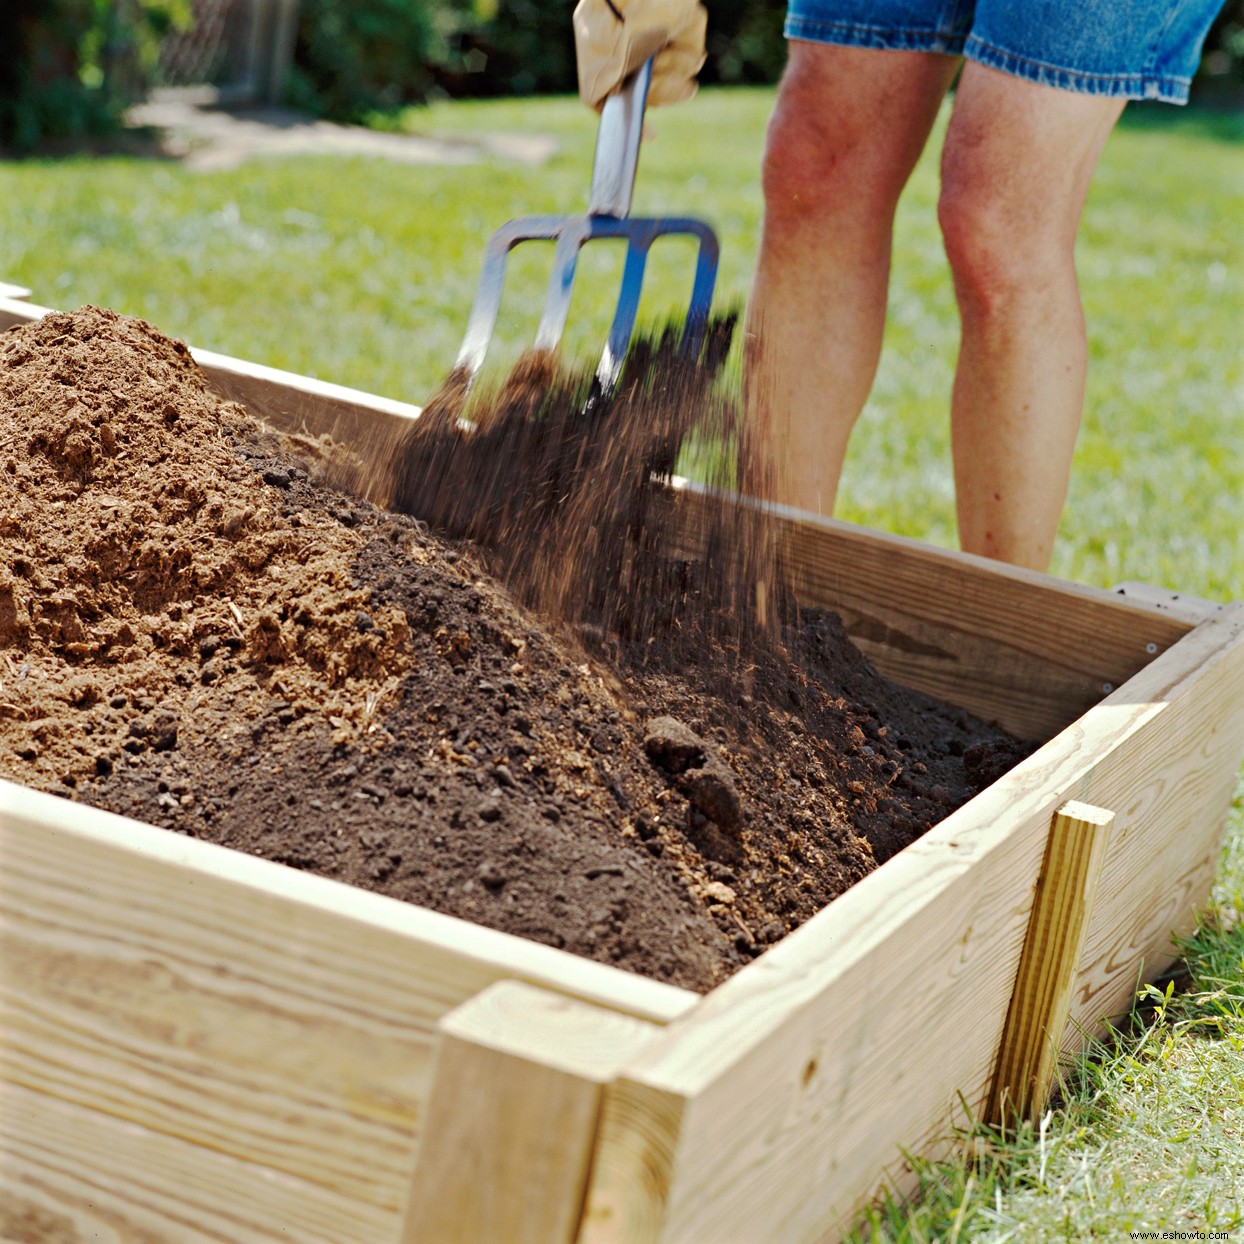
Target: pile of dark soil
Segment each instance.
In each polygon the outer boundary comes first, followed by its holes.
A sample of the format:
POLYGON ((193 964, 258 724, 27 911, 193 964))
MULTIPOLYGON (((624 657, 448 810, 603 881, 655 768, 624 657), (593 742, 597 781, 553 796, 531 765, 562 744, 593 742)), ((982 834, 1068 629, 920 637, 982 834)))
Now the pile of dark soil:
POLYGON ((491 577, 479 546, 439 539, 416 519, 379 510, 317 482, 314 466, 212 391, 184 348, 143 322, 87 307, 0 336, 0 776, 486 924, 695 989, 707 989, 807 918, 1017 760, 1024 750, 967 714, 885 683, 849 643, 833 615, 805 616, 788 643, 760 643, 742 667, 724 651, 681 667, 678 645, 542 623, 491 577))

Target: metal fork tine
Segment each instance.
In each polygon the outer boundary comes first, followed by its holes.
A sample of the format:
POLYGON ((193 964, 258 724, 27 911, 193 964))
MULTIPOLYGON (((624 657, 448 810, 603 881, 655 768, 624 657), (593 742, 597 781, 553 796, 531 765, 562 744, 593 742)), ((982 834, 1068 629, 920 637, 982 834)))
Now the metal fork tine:
POLYGON ((651 238, 645 237, 632 237, 628 246, 617 305, 606 345, 596 372, 600 392, 607 394, 612 390, 620 373, 624 357, 632 335, 637 314, 651 238))
POLYGON ((684 354, 693 357, 699 352, 709 320, 719 258, 719 243, 712 230, 705 226, 698 234, 700 241, 695 277, 681 347, 684 354))
POLYGON ((503 291, 506 260, 511 244, 507 245, 500 230, 494 234, 487 247, 480 279, 464 337, 455 365, 455 372, 464 372, 472 379, 481 366, 491 340, 498 316, 503 291))
POLYGON ((535 337, 535 349, 552 352, 557 346, 563 333, 568 316, 579 250, 589 233, 588 227, 576 227, 579 222, 572 218, 565 221, 563 230, 558 237, 542 317, 535 337))

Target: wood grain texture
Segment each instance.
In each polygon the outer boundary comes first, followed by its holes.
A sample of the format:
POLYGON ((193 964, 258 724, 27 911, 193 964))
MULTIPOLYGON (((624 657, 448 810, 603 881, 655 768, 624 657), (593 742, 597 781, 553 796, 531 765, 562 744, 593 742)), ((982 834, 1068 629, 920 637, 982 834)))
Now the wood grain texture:
MULTIPOLYGON (((974 556, 782 507, 774 507, 780 542, 802 604, 837 611, 852 639, 888 678, 955 703, 1025 738, 1044 742, 1190 631, 1193 623, 1112 594, 974 556)), ((682 549, 693 556, 701 550, 705 509, 712 492, 678 480, 682 549)))
POLYGON ((1206 897, 1205 843, 1219 835, 1244 745, 1237 668, 1244 658, 1238 606, 1173 646, 1130 684, 709 996, 700 1007, 666 1029, 608 1092, 582 1241, 772 1244, 829 1239, 849 1223, 886 1173, 904 1187, 899 1147, 924 1153, 946 1129, 959 1094, 974 1113, 985 1107, 1051 817, 1071 797, 1115 807, 1128 839, 1153 843, 1152 858, 1139 865, 1147 878, 1158 856, 1174 899, 1155 911, 1152 893, 1129 866, 1120 835, 1111 841, 1077 984, 1099 1000, 1129 997, 1146 946, 1166 948, 1144 962, 1148 974, 1169 963, 1169 915, 1206 897), (1170 832, 1172 809, 1189 796, 1202 829, 1196 836, 1170 832), (1112 952, 1093 960, 1093 928, 1139 929, 1114 937, 1112 952))
POLYGON ((1194 931, 1196 910, 1205 903, 1219 864, 1224 817, 1230 807, 1244 751, 1244 603, 1234 603, 1215 613, 1179 646, 1201 655, 1201 661, 1178 685, 1162 686, 1162 664, 1147 669, 1100 706, 1094 715, 1124 715, 1147 703, 1160 716, 1155 728, 1136 740, 1115 765, 1092 768, 1073 797, 1116 811, 1096 900, 1090 918, 1062 1049, 1065 1054, 1083 1049, 1088 1035, 1100 1032, 1105 1020, 1128 1010, 1138 978, 1153 980, 1176 958, 1174 939, 1194 931))
POLYGON ((0 1084, 0 1240, 32 1244, 284 1244, 294 1241, 331 1241, 335 1244, 381 1244, 394 1238, 394 1219, 389 1212, 275 1170, 258 1171, 247 1162, 61 1099, 8 1084, 0 1084))
POLYGON ((603 1085, 659 1031, 657 1025, 514 982, 502 982, 464 1004, 442 1020, 432 1088, 420 1143, 403 1244, 573 1244, 582 1208, 599 1115, 603 1085))
POLYGON ((1155 611, 1196 625, 1220 613, 1229 606, 1225 603, 1212 601, 1172 589, 1163 588, 1137 581, 1125 581, 1115 584, 1111 589, 1111 594, 1123 598, 1134 604, 1141 604, 1155 611))
POLYGON ((986 1118, 996 1124, 1043 1113, 1057 1076, 1059 1045, 1067 1024, 1073 990, 1114 813, 1071 800, 1056 812, 1051 826, 1002 1039, 986 1118))
MULTIPOLYGON (((437 1025, 445 1014, 497 979, 518 978, 662 1023, 695 1003, 697 996, 513 937, 5 783, 0 787, 0 1082, 135 1126, 152 1135, 224 1154, 250 1173, 249 1193, 258 1203, 274 1172, 356 1205, 364 1223, 381 1213, 396 1225, 408 1185, 437 1025)), ((267 1214, 252 1224, 259 1233, 277 1219, 267 1214)))
POLYGON ((821 1239, 843 1224, 898 1160, 900 1143, 919 1151, 948 1121, 959 1088, 978 1109, 987 1089, 1028 912, 1014 878, 1037 873, 1048 809, 1023 820, 1007 842, 981 859, 964 846, 895 857, 878 904, 848 902, 871 878, 826 910, 840 917, 783 944, 746 969, 727 996, 710 995, 703 1006, 703 1025, 682 1025, 675 1041, 658 1038, 652 1053, 628 1068, 607 1095, 583 1244, 724 1240, 758 1244, 821 1239))

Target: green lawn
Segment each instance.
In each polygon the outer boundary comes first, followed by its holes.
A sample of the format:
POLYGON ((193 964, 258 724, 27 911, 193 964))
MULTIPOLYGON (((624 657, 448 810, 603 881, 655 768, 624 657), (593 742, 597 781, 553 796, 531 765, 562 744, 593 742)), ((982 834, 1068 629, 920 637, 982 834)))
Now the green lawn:
MULTIPOLYGON (((309 158, 253 163, 225 173, 194 173, 168 162, 116 159, 0 164, 0 279, 30 285, 37 301, 63 308, 90 301, 144 316, 195 344, 417 402, 427 395, 455 357, 488 232, 511 215, 583 208, 595 121, 571 99, 441 105, 409 115, 411 129, 466 137, 482 131, 543 132, 559 139, 559 154, 539 169, 494 161, 453 168, 410 168, 376 161, 309 158)), ((1133 578, 1220 600, 1244 596, 1244 116, 1149 109, 1128 115, 1108 146, 1087 210, 1079 254, 1091 339, 1092 366, 1086 416, 1054 573, 1099 586, 1133 578)), ((1244 897, 1244 808, 1237 808, 1219 885, 1220 915, 1197 943, 1193 992, 1172 1002, 1145 1033, 1126 1036, 1071 1078, 1066 1105, 1032 1134, 975 1139, 976 1162, 930 1169, 925 1198, 914 1210, 878 1212, 875 1239, 1119 1239, 1133 1229, 1230 1230, 1244 1225, 1244 1138, 1239 1103, 1244 1077, 1244 897)), ((890 325, 881 373, 848 460, 841 516, 940 543, 955 542, 946 412, 957 335, 954 311, 934 218, 937 161, 924 159, 899 211, 890 325)), ((720 302, 741 304, 746 296, 761 209, 757 172, 770 91, 705 91, 690 105, 652 115, 635 208, 699 213, 717 226, 723 245, 720 302)), ((617 254, 603 246, 587 258, 568 345, 575 354, 598 349, 616 287, 617 254)), ((542 291, 544 247, 519 251, 503 334, 503 361, 530 339, 542 291)), ((646 312, 655 319, 678 309, 690 285, 691 255, 674 243, 654 270, 646 312)))
MULTIPOLYGON (((522 211, 575 211, 585 204, 595 120, 570 99, 440 105, 411 115, 413 129, 464 137, 481 130, 549 133, 562 144, 542 168, 494 162, 446 169, 324 157, 258 162, 224 173, 194 173, 168 162, 110 159, 0 165, 0 278, 26 283, 48 305, 102 303, 140 314, 198 344, 418 402, 430 391, 456 354, 487 233, 522 211)), ((1244 596, 1244 542, 1237 537, 1244 484, 1244 358, 1240 347, 1244 297, 1244 119, 1165 110, 1128 119, 1110 142, 1088 208, 1079 252, 1094 355, 1088 407, 1055 573, 1099 585, 1133 577, 1217 598, 1244 596)), ((843 490, 843 517, 944 543, 955 541, 945 407, 955 353, 956 321, 935 223, 936 160, 925 158, 900 208, 889 339, 876 389, 853 446, 843 490)), ((655 138, 644 152, 636 209, 693 211, 713 221, 722 238, 721 303, 741 303, 746 296, 761 209, 757 170, 770 92, 705 91, 689 105, 651 114, 655 138)), ((614 247, 591 248, 572 315, 571 351, 592 352, 603 333, 619 267, 614 247)), ((501 335, 510 357, 530 337, 541 295, 548 248, 519 250, 501 335)), ((677 310, 690 284, 691 252, 675 241, 654 258, 648 310, 655 317, 677 310)))

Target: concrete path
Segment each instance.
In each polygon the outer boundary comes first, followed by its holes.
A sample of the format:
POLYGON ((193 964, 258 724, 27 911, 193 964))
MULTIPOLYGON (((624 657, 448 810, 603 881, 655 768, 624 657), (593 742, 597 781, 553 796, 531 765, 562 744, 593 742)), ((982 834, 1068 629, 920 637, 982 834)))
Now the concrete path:
POLYGON ((378 157, 408 164, 467 164, 491 157, 535 165, 545 162, 557 149, 556 141, 548 135, 494 134, 464 139, 433 139, 415 135, 395 134, 330 123, 282 107, 228 108, 218 106, 212 90, 179 90, 154 93, 150 100, 131 109, 127 115, 129 125, 155 127, 162 132, 164 149, 193 169, 214 170, 233 168, 250 158, 310 154, 329 154, 378 157))

